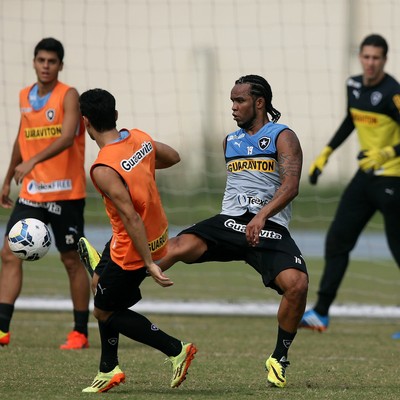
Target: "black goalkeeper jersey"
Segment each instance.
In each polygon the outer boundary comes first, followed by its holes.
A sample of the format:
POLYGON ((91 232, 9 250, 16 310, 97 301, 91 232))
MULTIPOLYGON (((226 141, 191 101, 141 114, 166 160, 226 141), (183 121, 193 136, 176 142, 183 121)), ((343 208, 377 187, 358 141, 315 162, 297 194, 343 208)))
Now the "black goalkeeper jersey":
MULTIPOLYGON (((351 116, 355 128, 356 128, 360 145, 360 150, 379 149, 388 146, 394 146, 400 144, 400 84, 387 73, 380 83, 374 86, 364 86, 362 82, 362 75, 355 76, 348 79, 347 84, 347 89, 348 111, 351 116)), ((376 175, 391 176, 400 176, 400 156, 390 160, 384 164, 380 170, 376 171, 376 175)))

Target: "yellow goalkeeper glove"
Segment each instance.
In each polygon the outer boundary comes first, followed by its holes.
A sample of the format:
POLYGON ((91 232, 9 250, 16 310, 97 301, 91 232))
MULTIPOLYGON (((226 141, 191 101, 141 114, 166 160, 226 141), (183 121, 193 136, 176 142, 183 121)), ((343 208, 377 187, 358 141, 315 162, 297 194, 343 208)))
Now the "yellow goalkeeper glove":
POLYGON ((316 184, 318 178, 327 162, 330 155, 332 154, 333 150, 330 146, 326 146, 321 152, 320 154, 314 161, 311 165, 309 171, 309 180, 311 184, 316 184))
POLYGON ((388 146, 381 149, 373 149, 362 152, 359 158, 359 165, 362 170, 366 172, 377 170, 387 161, 396 157, 395 149, 391 146, 388 146))

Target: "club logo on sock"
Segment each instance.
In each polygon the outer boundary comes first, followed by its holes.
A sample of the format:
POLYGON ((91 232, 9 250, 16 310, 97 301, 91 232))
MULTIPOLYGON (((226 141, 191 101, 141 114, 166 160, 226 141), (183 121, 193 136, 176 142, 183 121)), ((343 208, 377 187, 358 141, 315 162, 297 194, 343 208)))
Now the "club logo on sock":
POLYGON ((117 345, 118 341, 118 338, 110 338, 109 340, 108 338, 108 343, 113 346, 117 345))
POLYGON ((283 340, 283 345, 287 348, 289 348, 292 343, 292 340, 283 340))

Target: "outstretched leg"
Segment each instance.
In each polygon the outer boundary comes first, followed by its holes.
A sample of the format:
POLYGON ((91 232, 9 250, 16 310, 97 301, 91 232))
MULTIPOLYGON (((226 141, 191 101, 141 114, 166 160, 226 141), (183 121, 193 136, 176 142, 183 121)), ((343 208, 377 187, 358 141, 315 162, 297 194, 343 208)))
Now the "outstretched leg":
POLYGON ((168 244, 168 251, 166 256, 158 263, 163 271, 167 270, 177 262, 192 263, 198 260, 204 253, 207 249, 207 243, 200 237, 193 234, 183 234, 169 239, 168 244))

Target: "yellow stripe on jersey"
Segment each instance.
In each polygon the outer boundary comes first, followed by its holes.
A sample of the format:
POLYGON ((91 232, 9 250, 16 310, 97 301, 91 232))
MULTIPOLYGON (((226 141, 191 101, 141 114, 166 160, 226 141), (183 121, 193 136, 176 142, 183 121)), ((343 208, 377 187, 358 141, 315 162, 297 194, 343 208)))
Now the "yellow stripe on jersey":
POLYGON ((58 125, 46 126, 30 128, 25 128, 24 132, 25 138, 26 140, 30 140, 49 139, 59 137, 61 136, 62 125, 60 124, 58 125))
POLYGON ((168 237, 168 228, 166 228, 162 235, 154 240, 148 243, 149 247, 151 253, 153 253, 161 248, 167 243, 168 237))
POLYGON ((361 109, 350 108, 350 110, 355 127, 356 127, 361 150, 379 149, 388 146, 396 146, 400 141, 400 127, 398 123, 390 117, 384 114, 377 113, 360 110, 361 109))
POLYGON ((251 171, 270 172, 274 172, 276 167, 276 161, 273 159, 264 160, 260 159, 240 159, 232 161, 227 164, 227 171, 236 173, 243 171, 251 171))

